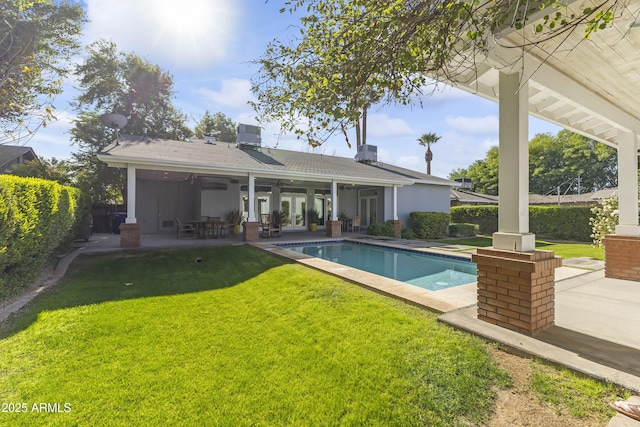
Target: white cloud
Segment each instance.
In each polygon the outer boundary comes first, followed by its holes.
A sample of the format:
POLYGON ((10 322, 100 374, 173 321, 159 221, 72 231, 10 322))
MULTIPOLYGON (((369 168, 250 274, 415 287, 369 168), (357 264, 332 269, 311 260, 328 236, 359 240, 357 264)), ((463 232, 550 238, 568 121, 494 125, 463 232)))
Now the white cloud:
POLYGON ((382 138, 404 136, 413 134, 414 132, 405 120, 397 118, 391 118, 385 114, 369 114, 367 117, 367 136, 382 138))
POLYGON ((445 119, 445 123, 451 127, 454 132, 466 133, 475 135, 492 134, 498 134, 499 128, 499 121, 497 117, 493 116, 488 116, 475 118, 460 116, 447 116, 445 119))
POLYGON ((209 66, 223 58, 232 39, 238 13, 235 9, 238 5, 232 0, 86 0, 87 15, 90 21, 85 27, 85 36, 91 41, 103 38, 114 41, 120 50, 127 52, 134 51, 138 56, 147 57, 154 62, 168 63, 172 68, 194 69, 209 66))
POLYGON ((221 82, 221 87, 219 91, 215 91, 202 87, 197 89, 197 93, 205 99, 205 102, 213 104, 217 107, 245 108, 250 109, 250 107, 247 103, 255 98, 251 92, 251 83, 249 80, 239 79, 228 79, 221 82))

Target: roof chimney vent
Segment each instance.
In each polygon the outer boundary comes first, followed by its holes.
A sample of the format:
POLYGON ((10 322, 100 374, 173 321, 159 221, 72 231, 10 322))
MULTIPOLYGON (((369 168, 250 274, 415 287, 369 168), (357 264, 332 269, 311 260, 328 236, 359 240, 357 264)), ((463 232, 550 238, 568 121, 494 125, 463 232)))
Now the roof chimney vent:
POLYGON ((377 146, 366 144, 364 144, 357 147, 357 153, 355 157, 356 161, 364 163, 368 163, 377 162, 377 146))
POLYGON ((257 126, 244 124, 239 124, 237 128, 237 136, 236 143, 238 148, 259 148, 261 145, 261 128, 257 126))

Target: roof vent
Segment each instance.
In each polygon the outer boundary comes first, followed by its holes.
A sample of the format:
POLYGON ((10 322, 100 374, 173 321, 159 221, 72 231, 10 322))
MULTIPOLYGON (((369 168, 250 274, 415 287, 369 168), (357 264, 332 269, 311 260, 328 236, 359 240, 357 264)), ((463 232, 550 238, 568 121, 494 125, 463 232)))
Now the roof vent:
POLYGON ((462 189, 473 190, 473 186, 472 179, 470 178, 458 178, 454 179, 454 181, 462 184, 458 187, 462 189))
POLYGON ((237 128, 237 137, 236 141, 238 148, 259 148, 261 145, 261 128, 257 126, 244 124, 239 124, 237 128))
POLYGON ((368 163, 377 162, 377 146, 366 144, 364 144, 357 147, 357 153, 354 159, 359 162, 368 163))

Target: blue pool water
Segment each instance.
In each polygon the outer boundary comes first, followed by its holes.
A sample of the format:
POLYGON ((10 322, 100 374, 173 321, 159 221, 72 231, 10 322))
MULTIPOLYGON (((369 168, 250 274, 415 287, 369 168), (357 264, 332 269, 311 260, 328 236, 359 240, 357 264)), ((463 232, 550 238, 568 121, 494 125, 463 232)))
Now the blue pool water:
POLYGON ((440 290, 477 281, 477 268, 475 264, 463 258, 427 254, 419 251, 397 249, 383 246, 356 242, 338 241, 340 242, 293 244, 283 244, 277 246, 283 246, 290 250, 337 263, 400 281, 430 290, 440 290))

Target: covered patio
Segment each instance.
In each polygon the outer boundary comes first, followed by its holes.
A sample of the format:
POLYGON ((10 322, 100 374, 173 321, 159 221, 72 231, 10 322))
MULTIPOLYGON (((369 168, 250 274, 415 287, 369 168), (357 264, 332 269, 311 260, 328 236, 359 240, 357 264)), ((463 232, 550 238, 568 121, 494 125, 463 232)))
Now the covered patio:
MULTIPOLYGON (((613 24, 592 34, 588 40, 584 39, 586 22, 559 34, 545 27, 543 17, 552 12, 548 9, 532 13, 521 31, 509 26, 497 29, 487 38, 488 48, 480 54, 468 52, 469 56, 457 58, 462 65, 455 80, 447 83, 499 103, 499 217, 498 232, 493 235, 493 248, 479 250, 473 259, 479 264, 478 281, 477 318, 494 325, 533 336, 553 328, 559 319, 557 294, 554 290, 554 272, 562 263, 552 252, 535 250, 535 236, 529 230, 528 203, 529 198, 528 117, 534 116, 618 149, 619 226, 604 241, 606 251, 605 276, 607 280, 620 279, 631 284, 640 282, 640 228, 638 220, 638 135, 640 131, 640 91, 638 70, 640 66, 639 3, 609 3, 614 12, 613 24), (543 31, 535 31, 539 23, 543 31)), ((586 7, 594 6, 594 2, 568 1, 561 13, 581 15, 586 7)), ((604 317, 605 301, 594 293, 595 315, 601 301, 604 317)))
POLYGON ((183 223, 205 216, 225 218, 230 210, 239 210, 242 217, 243 237, 246 241, 259 240, 261 217, 277 211, 282 214, 282 229, 283 233, 305 230, 316 212, 318 228, 329 236, 336 237, 352 227, 343 228, 344 224, 354 224, 353 219, 359 218, 361 230, 376 222, 392 221, 396 235, 400 235, 402 225, 406 225, 411 211, 449 212, 449 189, 455 182, 403 168, 378 162, 375 147, 361 146, 355 159, 312 153, 290 151, 241 143, 201 140, 178 141, 149 138, 145 136, 122 135, 98 154, 98 158, 112 167, 127 169, 127 222, 121 226, 123 247, 139 246, 140 234, 175 233, 176 217, 183 223))

